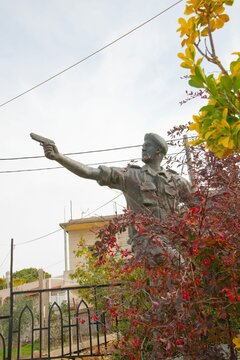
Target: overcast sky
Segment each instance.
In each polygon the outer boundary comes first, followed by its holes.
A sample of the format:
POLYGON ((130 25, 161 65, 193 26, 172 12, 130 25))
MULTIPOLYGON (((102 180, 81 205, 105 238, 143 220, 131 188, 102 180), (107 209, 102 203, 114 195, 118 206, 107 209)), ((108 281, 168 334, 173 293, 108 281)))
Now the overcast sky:
MULTIPOLYGON (((177 19, 183 14, 184 1, 154 20, 105 50, 42 86, 0 108, 1 126, 0 158, 6 158, 43 155, 41 147, 30 139, 29 133, 34 132, 53 139, 63 153, 102 149, 142 144, 145 132, 155 132, 167 138, 167 132, 175 125, 186 123, 202 104, 198 101, 192 101, 183 106, 178 103, 185 98, 185 91, 188 87, 186 81, 180 78, 187 73, 181 68, 177 54, 180 50, 177 19)), ((174 0, 11 0, 0 0, 0 37, 1 41, 0 92, 0 103, 4 102, 87 56, 173 4, 174 0)), ((59 224, 70 219, 70 201, 72 201, 72 215, 75 220, 89 214, 99 216, 113 213, 116 206, 119 213, 125 204, 123 196, 117 197, 115 206, 111 201, 119 193, 87 180, 81 179, 64 169, 30 172, 0 173, 1 204, 0 251, 0 277, 9 269, 10 238, 14 238, 16 246, 14 254, 14 270, 29 267, 43 268, 54 275, 62 275, 64 268, 63 235, 62 230, 40 240, 21 245, 17 244, 40 237, 59 229, 59 224), (108 202, 107 206, 99 207, 108 202)), ((236 1, 235 7, 227 9, 232 21, 215 37, 217 50, 226 66, 231 58, 231 52, 239 50, 239 18, 240 2, 236 1)), ((74 159, 87 163, 93 163, 136 158, 140 157, 140 148, 74 156, 74 159)), ((38 168, 56 166, 54 162, 44 159, 0 161, 0 171, 38 168)), ((125 166, 127 161, 119 164, 125 166)))

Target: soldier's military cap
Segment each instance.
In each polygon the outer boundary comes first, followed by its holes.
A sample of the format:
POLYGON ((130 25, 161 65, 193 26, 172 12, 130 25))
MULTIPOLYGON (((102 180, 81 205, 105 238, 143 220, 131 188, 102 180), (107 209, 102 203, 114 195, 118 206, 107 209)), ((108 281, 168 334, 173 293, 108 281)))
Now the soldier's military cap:
POLYGON ((168 147, 167 143, 162 137, 157 134, 153 133, 148 133, 144 135, 144 140, 148 140, 152 142, 158 146, 160 147, 164 154, 165 155, 166 155, 168 151, 168 147))

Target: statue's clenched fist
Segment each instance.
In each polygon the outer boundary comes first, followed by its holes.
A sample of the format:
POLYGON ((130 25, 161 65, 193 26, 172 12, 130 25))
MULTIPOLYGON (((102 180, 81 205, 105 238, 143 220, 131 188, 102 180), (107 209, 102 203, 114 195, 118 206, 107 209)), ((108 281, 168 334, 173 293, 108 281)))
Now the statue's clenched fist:
POLYGON ((54 144, 50 144, 44 143, 42 144, 44 151, 45 155, 48 159, 53 160, 58 160, 60 154, 58 150, 56 145, 54 144))

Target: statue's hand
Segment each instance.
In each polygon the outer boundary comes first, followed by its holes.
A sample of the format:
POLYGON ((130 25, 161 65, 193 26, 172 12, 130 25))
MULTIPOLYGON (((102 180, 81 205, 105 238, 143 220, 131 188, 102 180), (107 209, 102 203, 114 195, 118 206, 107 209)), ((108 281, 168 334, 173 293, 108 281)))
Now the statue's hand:
POLYGON ((45 155, 48 159, 53 160, 58 160, 58 159, 60 155, 60 154, 55 144, 44 144, 43 142, 43 146, 42 144, 44 151, 45 155))

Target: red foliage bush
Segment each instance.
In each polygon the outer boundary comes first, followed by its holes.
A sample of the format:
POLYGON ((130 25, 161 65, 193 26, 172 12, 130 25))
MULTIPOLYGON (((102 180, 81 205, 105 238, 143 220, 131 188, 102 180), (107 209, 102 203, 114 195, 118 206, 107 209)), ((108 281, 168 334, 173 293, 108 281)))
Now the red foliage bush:
POLYGON ((230 359, 236 358, 232 339, 238 334, 240 325, 240 203, 239 172, 240 157, 237 155, 221 160, 202 148, 193 148, 193 157, 194 191, 190 207, 181 206, 177 213, 171 214, 165 223, 144 213, 135 214, 127 210, 99 233, 99 240, 96 244, 99 264, 104 263, 109 254, 123 257, 125 259, 118 273, 114 275, 114 281, 124 278, 121 294, 107 302, 113 317, 118 316, 121 336, 116 346, 116 359, 166 359, 180 354, 191 359, 222 359, 226 358, 218 344, 228 343, 230 351, 230 359), (161 257, 157 264, 152 265, 151 252, 144 252, 135 256, 117 245, 117 233, 124 231, 130 227, 136 228, 139 238, 147 238, 149 246, 161 248, 161 257))

